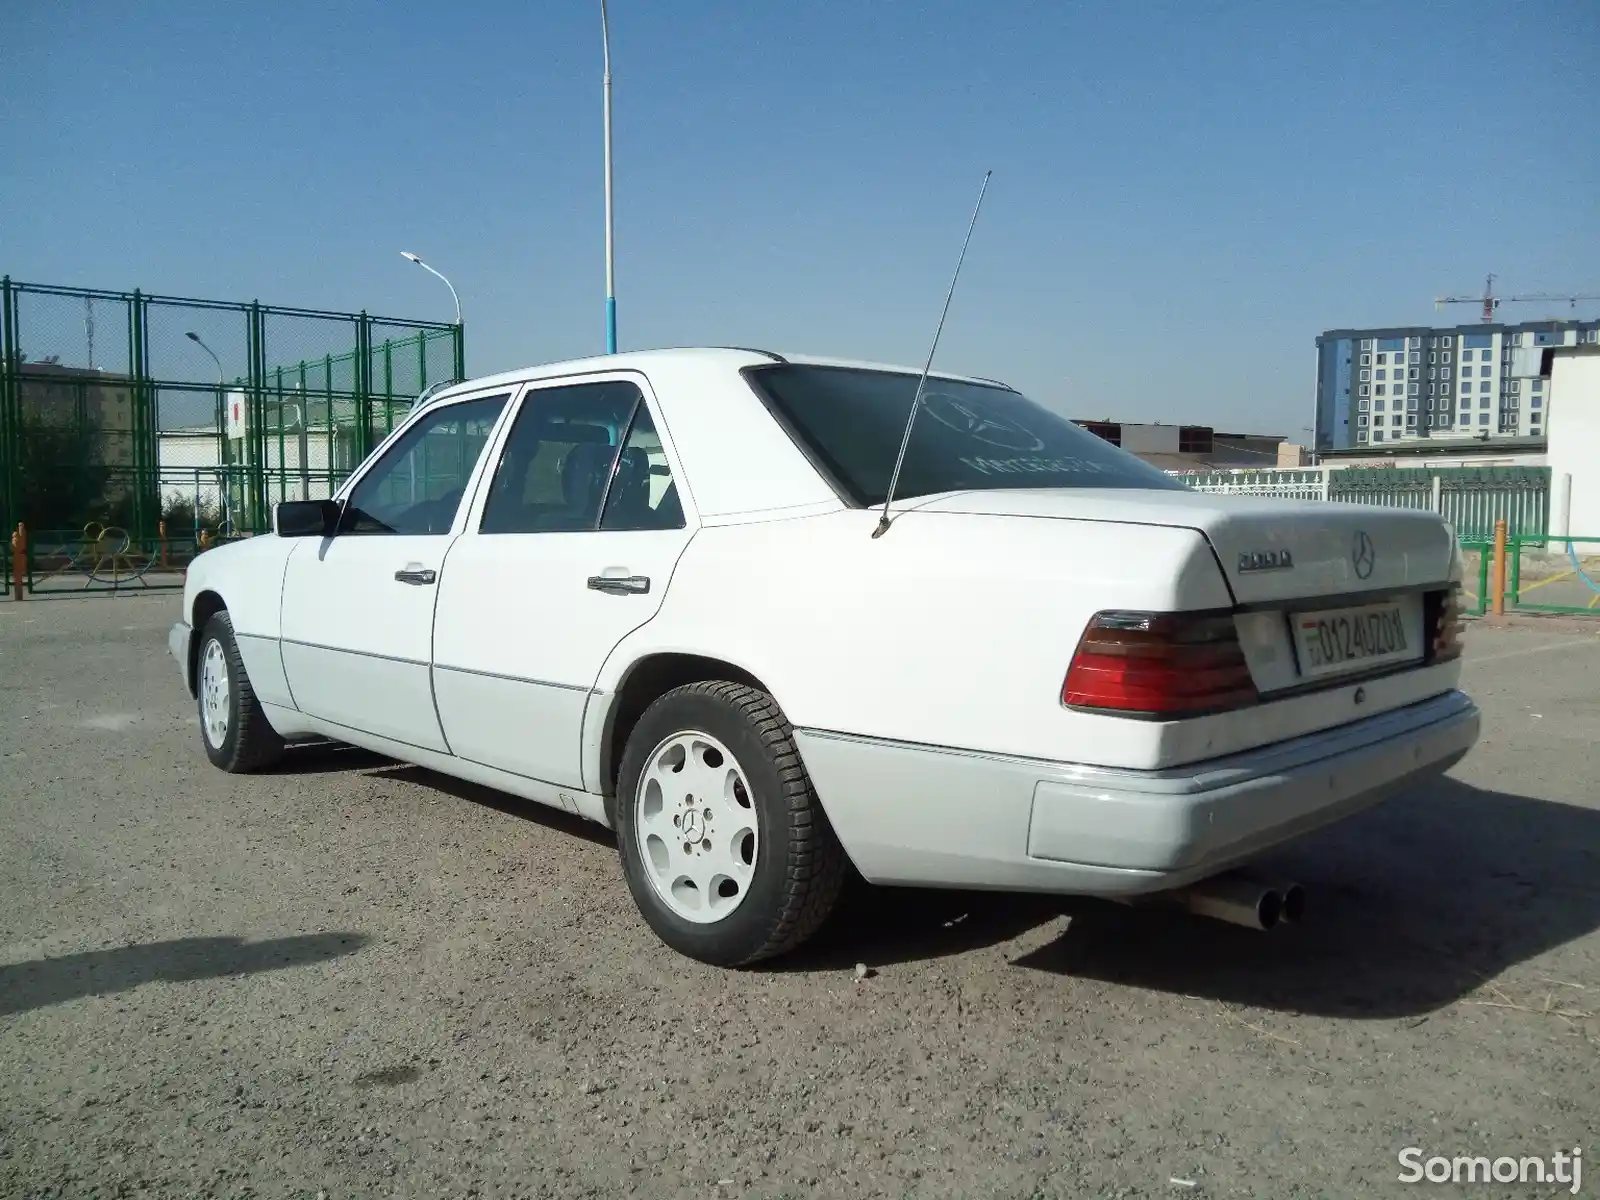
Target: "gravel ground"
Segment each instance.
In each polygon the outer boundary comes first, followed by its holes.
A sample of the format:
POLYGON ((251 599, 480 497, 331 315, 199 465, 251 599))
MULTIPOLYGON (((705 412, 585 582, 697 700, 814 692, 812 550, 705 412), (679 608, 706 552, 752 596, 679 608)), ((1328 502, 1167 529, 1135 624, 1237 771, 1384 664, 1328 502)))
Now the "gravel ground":
MULTIPOLYGON (((354 750, 307 748, 274 775, 237 779, 211 769, 163 640, 176 597, 44 598, 0 607, 0 1193, 23 1196, 894 1196, 1342 1196, 1399 1194, 1397 1152, 1546 1155, 1580 1145, 1600 1173, 1600 824, 1600 636, 1586 631, 1472 627, 1466 677, 1487 715, 1485 739, 1451 777, 1281 853, 1274 863, 1310 887, 1310 921, 1265 935, 1191 917, 1082 902, 863 891, 816 945, 773 969, 723 973, 680 958, 657 943, 634 914, 607 835, 556 814, 354 750)), ((1424 1187, 1425 1194, 1566 1195, 1564 1186, 1424 1187)))

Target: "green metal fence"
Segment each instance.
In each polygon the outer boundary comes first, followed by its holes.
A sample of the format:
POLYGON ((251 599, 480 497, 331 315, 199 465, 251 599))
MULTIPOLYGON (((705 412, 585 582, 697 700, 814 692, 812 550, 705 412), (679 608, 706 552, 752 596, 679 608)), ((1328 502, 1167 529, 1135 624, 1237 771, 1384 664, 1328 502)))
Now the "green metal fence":
POLYGON ((0 281, 0 530, 26 523, 31 543, 76 561, 82 553, 59 549, 95 540, 94 529, 128 538, 131 554, 152 557, 163 521, 171 538, 258 533, 270 527, 272 504, 281 499, 326 497, 392 428, 418 394, 435 383, 465 378, 464 335, 460 325, 264 305, 21 283, 6 277, 0 281))
POLYGON ((1507 547, 1506 608, 1515 610, 1556 613, 1596 613, 1600 608, 1600 537, 1565 537, 1544 539, 1510 538, 1507 547))
MULTIPOLYGON (((1600 614, 1600 537, 1508 537, 1506 549, 1505 611, 1600 614)), ((1493 609, 1493 538, 1463 540, 1461 544, 1467 567, 1464 587, 1468 612, 1481 617, 1493 609)))
POLYGON ((1497 518, 1504 517, 1513 536, 1542 539, 1547 527, 1551 475, 1548 467, 1465 467, 1457 468, 1351 468, 1329 472, 1329 500, 1439 511, 1461 539, 1492 537, 1497 518))

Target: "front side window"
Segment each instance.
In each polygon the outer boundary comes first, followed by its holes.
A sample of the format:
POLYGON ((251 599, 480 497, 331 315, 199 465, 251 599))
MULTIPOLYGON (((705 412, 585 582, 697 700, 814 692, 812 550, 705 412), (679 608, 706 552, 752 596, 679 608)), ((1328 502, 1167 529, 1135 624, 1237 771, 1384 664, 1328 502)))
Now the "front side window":
MULTIPOLYGON (((895 494, 900 500, 954 491, 1029 488, 1103 488, 1187 490, 1172 477, 1013 390, 1000 386, 930 378, 925 387, 895 494)), ((883 503, 919 384, 917 375, 882 370, 785 364, 748 368, 742 373, 812 462, 853 503, 867 508, 883 503)))
POLYGON ((443 535, 450 531, 470 477, 509 397, 507 393, 445 405, 418 418, 353 487, 340 518, 338 534, 443 535))
POLYGON ((506 441, 485 505, 479 531, 485 535, 595 530, 614 472, 620 446, 636 408, 642 407, 642 392, 626 379, 531 389, 525 396, 506 441))

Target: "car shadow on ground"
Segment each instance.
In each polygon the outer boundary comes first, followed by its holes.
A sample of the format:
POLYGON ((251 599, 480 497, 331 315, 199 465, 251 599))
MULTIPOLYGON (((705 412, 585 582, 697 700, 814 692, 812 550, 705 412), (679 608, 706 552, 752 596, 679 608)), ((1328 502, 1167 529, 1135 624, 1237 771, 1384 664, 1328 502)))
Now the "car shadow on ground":
POLYGON ((1434 1012, 1462 999, 1511 967, 1600 929, 1600 811, 1477 788, 1447 778, 1299 842, 1256 864, 1307 886, 1309 909, 1305 922, 1262 933, 1162 905, 1130 906, 1090 899, 854 886, 838 913, 809 944, 760 968, 777 972, 847 969, 857 962, 872 968, 953 955, 1007 942, 1064 915, 1070 919, 1064 933, 1010 961, 1028 969, 1299 1014, 1388 1020, 1434 1012))
POLYGON ((1176 911, 1083 901, 1069 903, 1072 921, 1062 937, 1013 961, 1015 966, 1298 1014, 1346 1018, 1389 1019, 1433 1013, 1467 996, 1508 969, 1600 929, 1600 811, 1476 788, 1447 777, 1277 853, 1267 864, 1277 874, 1302 881, 1309 893, 1305 922, 1263 933, 1176 911))
POLYGON ((560 832, 577 836, 599 844, 615 845, 614 834, 593 822, 564 811, 485 786, 479 785, 343 743, 319 740, 292 746, 282 759, 269 770, 271 774, 282 775, 361 771, 370 777, 417 784, 501 813, 540 824, 560 832))
POLYGON ((582 838, 596 844, 615 846, 615 837, 612 832, 583 817, 489 787, 463 780, 410 764, 390 763, 364 772, 370 777, 417 784, 500 813, 542 825, 557 832, 582 838))
POLYGON ((1065 901, 1060 897, 871 886, 856 876, 848 881, 845 893, 830 920, 813 938, 789 954, 755 964, 758 970, 775 973, 845 970, 859 963, 873 969, 897 964, 947 957, 1008 942, 1062 915, 1065 901))
MULTIPOLYGON (((1133 907, 1078 898, 872 887, 853 878, 837 912, 814 938, 790 954, 757 965, 770 972, 828 971, 941 958, 1004 944, 1065 914, 1071 920, 1062 936, 1011 961, 1024 968, 1301 1014, 1380 1019, 1428 1014, 1461 1000, 1507 969, 1600 929, 1600 811, 1470 786, 1448 776, 1277 852, 1255 865, 1306 885, 1309 910, 1305 922, 1263 934, 1160 905, 1133 907)), ((295 748, 278 771, 355 770, 430 787, 489 809, 612 846, 615 835, 591 822, 546 806, 357 749, 328 743, 295 748)))
POLYGON ((395 760, 369 750, 340 742, 319 740, 291 745, 282 758, 264 773, 278 775, 313 774, 373 769, 393 765, 395 760))
POLYGON ((0 966, 0 1015, 11 1015, 80 998, 125 992, 154 981, 177 982, 244 975, 322 962, 356 952, 368 941, 365 935, 349 932, 330 932, 250 942, 233 937, 188 938, 60 956, 0 966))

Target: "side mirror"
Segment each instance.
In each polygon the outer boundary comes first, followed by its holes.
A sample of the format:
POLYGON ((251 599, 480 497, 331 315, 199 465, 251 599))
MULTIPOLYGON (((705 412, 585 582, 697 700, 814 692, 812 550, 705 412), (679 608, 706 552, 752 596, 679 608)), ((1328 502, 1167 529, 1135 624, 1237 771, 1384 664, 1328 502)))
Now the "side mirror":
POLYGON ((274 506, 274 532, 281 537, 329 537, 334 534, 342 507, 334 500, 283 501, 274 506))

